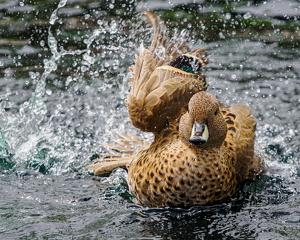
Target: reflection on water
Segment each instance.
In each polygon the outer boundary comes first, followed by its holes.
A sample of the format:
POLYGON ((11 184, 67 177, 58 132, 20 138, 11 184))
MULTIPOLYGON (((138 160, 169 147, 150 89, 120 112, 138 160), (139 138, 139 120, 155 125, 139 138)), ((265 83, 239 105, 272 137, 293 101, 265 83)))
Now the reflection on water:
MULTIPOLYGON (((121 238, 180 239, 183 235, 188 239, 203 238, 210 236, 217 239, 234 237, 254 239, 296 237, 300 232, 299 191, 300 187, 299 172, 299 94, 300 56, 299 49, 292 46, 284 47, 276 39, 271 43, 245 38, 230 38, 225 34, 219 39, 203 43, 189 26, 189 19, 184 17, 190 37, 189 42, 193 48, 200 46, 208 50, 211 64, 204 70, 210 85, 209 91, 228 104, 243 103, 250 104, 259 121, 256 142, 258 154, 264 159, 269 171, 255 183, 248 182, 240 186, 236 196, 228 202, 218 205, 192 208, 188 210, 160 209, 144 209, 124 199, 130 198, 125 182, 126 172, 119 170, 108 177, 92 177, 84 167, 91 163, 90 158, 96 153, 109 151, 99 143, 111 141, 118 132, 137 131, 130 125, 124 100, 129 90, 128 70, 141 43, 150 44, 151 32, 134 10, 136 3, 132 1, 109 3, 86 1, 62 1, 58 3, 30 5, 22 9, 22 4, 13 1, 0 4, 0 16, 6 16, 3 20, 13 23, 13 30, 5 26, 0 34, 11 36, 14 30, 18 37, 14 40, 7 38, 0 41, 0 163, 1 178, 0 185, 0 232, 3 239, 23 238, 28 239, 83 238, 99 238, 108 239, 121 238), (21 14, 28 23, 24 30, 20 18, 21 14)), ((203 5, 205 11, 223 10, 223 6, 203 5)), ((177 17, 186 16, 184 8, 176 13, 177 17)), ((231 17, 225 12, 220 12, 227 22, 231 17)), ((170 26, 178 24, 170 22, 170 26)))

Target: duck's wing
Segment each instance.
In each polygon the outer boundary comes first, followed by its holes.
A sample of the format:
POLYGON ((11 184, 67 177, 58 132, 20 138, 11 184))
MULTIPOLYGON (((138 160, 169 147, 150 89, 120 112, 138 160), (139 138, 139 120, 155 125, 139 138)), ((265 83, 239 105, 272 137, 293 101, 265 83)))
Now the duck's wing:
POLYGON ((252 111, 250 107, 246 105, 240 104, 236 104, 231 107, 227 107, 222 111, 226 121, 228 130, 227 136, 225 140, 229 145, 235 146, 236 158, 236 162, 235 166, 236 170, 237 181, 241 182, 248 179, 253 180, 259 175, 263 172, 263 167, 260 159, 254 152, 254 145, 255 133, 257 121, 255 117, 251 115, 252 111))
POLYGON ((128 168, 133 156, 137 149, 144 147, 148 147, 149 141, 141 138, 129 132, 120 134, 119 133, 119 137, 115 139, 115 144, 102 144, 111 149, 116 151, 116 153, 110 154, 104 153, 106 154, 98 154, 98 158, 90 165, 86 167, 93 170, 94 170, 94 175, 98 175, 106 173, 110 173, 114 169, 119 167, 128 168))
POLYGON ((200 68, 208 63, 206 50, 202 49, 196 49, 191 52, 182 37, 175 37, 169 41, 167 28, 153 12, 146 12, 145 15, 155 30, 152 43, 149 49, 142 49, 139 56, 136 56, 135 63, 130 69, 132 74, 131 81, 131 90, 126 100, 126 103, 129 111, 129 115, 133 125, 143 131, 152 132, 159 132, 167 126, 168 122, 177 118, 182 107, 186 106, 189 100, 195 93, 206 89, 207 85, 204 76, 199 72, 200 68))

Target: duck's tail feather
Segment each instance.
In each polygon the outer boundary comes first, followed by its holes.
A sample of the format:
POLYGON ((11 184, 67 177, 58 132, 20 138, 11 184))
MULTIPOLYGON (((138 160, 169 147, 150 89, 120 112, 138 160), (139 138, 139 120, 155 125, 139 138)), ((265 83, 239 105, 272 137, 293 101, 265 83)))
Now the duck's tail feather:
POLYGON ((94 175, 99 175, 105 173, 109 173, 115 169, 115 168, 122 167, 126 167, 127 169, 127 165, 129 165, 131 161, 131 157, 122 157, 121 153, 120 156, 116 157, 117 158, 104 159, 97 163, 87 166, 87 168, 94 170, 94 175))
POLYGON ((99 175, 105 173, 109 173, 115 169, 119 167, 128 168, 131 162, 133 154, 140 148, 146 144, 148 140, 139 137, 129 132, 125 134, 123 133, 119 134, 120 138, 114 140, 116 144, 101 144, 113 150, 117 151, 117 153, 106 153, 102 154, 102 153, 98 154, 98 158, 93 162, 95 163, 86 167, 93 170, 94 170, 94 175, 99 175))

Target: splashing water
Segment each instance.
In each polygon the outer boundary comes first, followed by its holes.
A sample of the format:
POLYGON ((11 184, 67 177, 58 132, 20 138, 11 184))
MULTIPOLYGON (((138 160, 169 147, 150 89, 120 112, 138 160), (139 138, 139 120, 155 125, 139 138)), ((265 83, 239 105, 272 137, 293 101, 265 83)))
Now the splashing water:
MULTIPOLYGON (((43 70, 39 72, 37 64, 20 77, 14 78, 14 68, 5 67, 8 61, 15 62, 16 66, 22 65, 17 55, 15 59, 1 59, 0 67, 4 67, 5 86, 0 89, 0 191, 0 233, 2 239, 33 238, 115 239, 145 238, 152 239, 180 239, 184 236, 191 239, 214 237, 218 239, 231 238, 264 239, 268 238, 281 239, 286 237, 295 238, 299 236, 300 173, 299 168, 299 70, 299 49, 283 47, 276 41, 269 44, 254 37, 250 40, 230 39, 230 33, 210 26, 219 22, 214 13, 220 11, 213 6, 203 5, 197 14, 198 27, 194 31, 194 37, 188 38, 191 48, 202 47, 208 50, 210 63, 204 72, 210 85, 209 90, 223 102, 230 105, 237 103, 249 104, 258 120, 256 144, 257 151, 268 167, 268 171, 257 181, 240 185, 235 197, 228 203, 192 208, 187 210, 171 209, 145 209, 132 203, 125 181, 127 172, 118 168, 108 177, 94 177, 87 174, 85 166, 91 164, 90 157, 100 152, 109 152, 100 144, 110 142, 120 132, 135 131, 129 121, 124 100, 129 90, 129 68, 141 43, 148 47, 151 40, 151 34, 140 19, 131 18, 132 10, 124 11, 124 6, 134 5, 133 1, 116 2, 105 4, 87 1, 85 9, 78 1, 71 2, 62 0, 48 17, 46 31, 39 43, 43 50, 37 58, 42 60, 43 70), (202 42, 198 39, 202 30, 219 36, 222 41, 217 40, 212 36, 210 41, 202 42), (202 10, 209 11, 214 11, 211 23, 202 18, 202 10), (63 18, 67 14, 74 10, 82 10, 84 16, 63 18), (128 23, 118 15, 109 16, 109 11, 129 17, 128 23)), ((178 26, 178 21, 186 22, 187 29, 182 34, 189 33, 196 26, 182 8, 175 13, 180 20, 168 22, 171 27, 178 26)), ((242 36, 245 32, 238 32, 235 14, 223 12, 224 20, 227 25, 232 22, 236 35, 242 36)), ((253 21, 253 17, 249 18, 243 12, 242 19, 253 21)), ((27 49, 23 47, 19 57, 28 60, 21 53, 27 49)), ((157 49, 159 54, 164 54, 164 49, 157 49)), ((257 32, 251 31, 251 35, 256 36, 257 32)), ((179 4, 172 1, 174 7, 179 4)), ((167 12, 168 18, 173 13, 167 12)))
MULTIPOLYGON (((98 144, 102 128, 106 134, 112 131, 125 129, 126 121, 115 128, 114 118, 123 115, 125 110, 123 100, 125 95, 128 91, 128 84, 127 70, 120 65, 120 57, 124 58, 126 51, 134 46, 114 46, 113 42, 105 47, 101 42, 109 31, 112 41, 116 40, 119 26, 114 19, 110 23, 98 20, 99 28, 92 31, 89 35, 85 35, 83 41, 85 48, 72 50, 65 50, 64 46, 60 45, 58 38, 52 32, 52 27, 48 27, 48 44, 51 54, 50 58, 44 58, 44 71, 41 75, 37 72, 30 72, 31 80, 35 82, 36 86, 31 98, 20 105, 18 114, 10 114, 5 111, 7 103, 3 101, 0 109, 1 133, 0 151, 2 159, 10 166, 14 165, 13 169, 3 169, 7 171, 24 171, 24 169, 30 169, 44 173, 59 175, 65 172, 83 171, 92 153, 100 150, 98 144), (58 64, 62 63, 69 56, 73 61, 73 65, 76 69, 73 76, 66 77, 65 84, 67 91, 54 93, 50 90, 46 91, 46 82, 58 69, 58 64), (106 109, 112 105, 108 102, 117 102, 117 108, 121 109, 119 113, 106 109), (80 118, 84 114, 91 115, 91 121, 84 124, 80 118), (84 75, 90 76, 93 81, 86 85, 84 75), (91 51, 91 47, 100 49, 99 55, 91 51), (101 121, 101 131, 97 129, 96 121, 101 121), (118 79, 112 80, 117 69, 119 74, 118 79), (108 55, 115 55, 115 59, 104 59, 108 55), (114 88, 116 84, 121 88, 115 93, 114 88), (116 95, 111 100, 107 95, 112 93, 116 95), (51 101, 57 96, 61 101, 51 101), (122 54, 117 57, 117 50, 122 54), (97 68, 92 69, 100 65, 100 72, 97 68), (88 132, 82 129, 88 127, 88 132)), ((52 26, 59 20, 58 11, 67 4, 67 0, 61 0, 49 19, 52 26)), ((104 142, 108 140, 104 137, 100 140, 104 142)), ((118 43, 122 44, 123 40, 118 43)))

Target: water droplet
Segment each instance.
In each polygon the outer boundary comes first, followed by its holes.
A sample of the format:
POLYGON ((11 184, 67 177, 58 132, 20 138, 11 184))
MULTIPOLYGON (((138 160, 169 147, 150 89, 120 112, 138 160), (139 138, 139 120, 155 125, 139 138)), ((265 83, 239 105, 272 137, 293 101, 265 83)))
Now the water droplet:
POLYGON ((110 3, 109 6, 110 9, 114 9, 114 4, 112 3, 110 3))
POLYGON ((227 20, 231 19, 231 14, 230 13, 226 13, 225 16, 226 21, 227 20))
POLYGON ((117 23, 114 19, 111 23, 110 28, 109 30, 110 34, 115 34, 117 31, 117 23))
POLYGON ((250 19, 252 16, 253 15, 249 12, 248 12, 244 14, 243 17, 245 20, 250 19))
POLYGON ((50 96, 52 94, 52 90, 48 89, 44 92, 46 92, 46 94, 50 96))
POLYGON ((84 72, 88 71, 89 68, 85 66, 81 66, 81 71, 84 72))
POLYGON ((40 46, 43 47, 45 46, 45 41, 43 40, 40 41, 40 46))
POLYGON ((97 23, 99 26, 103 25, 104 21, 102 20, 98 20, 97 23))
POLYGON ((45 70, 49 71, 52 72, 50 71, 55 71, 57 69, 57 65, 54 61, 50 60, 50 62, 48 59, 44 59, 44 66, 45 70))
POLYGON ((87 53, 86 52, 83 56, 83 59, 89 64, 87 65, 94 64, 95 60, 93 57, 92 57, 87 53))

